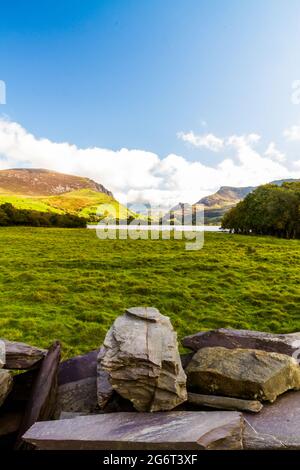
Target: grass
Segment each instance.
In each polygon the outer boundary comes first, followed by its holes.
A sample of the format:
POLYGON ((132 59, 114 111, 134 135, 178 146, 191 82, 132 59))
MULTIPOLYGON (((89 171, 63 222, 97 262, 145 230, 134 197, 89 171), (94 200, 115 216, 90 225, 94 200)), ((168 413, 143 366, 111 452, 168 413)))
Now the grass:
POLYGON ((35 210, 43 212, 64 213, 69 213, 84 217, 88 219, 96 215, 98 208, 101 208, 109 214, 113 215, 117 218, 125 219, 132 214, 126 207, 121 204, 112 197, 104 193, 102 193, 88 189, 81 189, 68 192, 54 196, 33 196, 19 195, 7 192, 3 193, 0 193, 0 205, 7 202, 19 209, 26 209, 35 210))
POLYGON ((22 228, 0 228, 0 337, 46 347, 55 339, 62 340, 64 357, 88 351, 99 346, 113 321, 126 307, 141 305, 156 306, 164 315, 169 315, 180 338, 200 330, 223 327, 259 329, 275 333, 300 331, 300 269, 300 241, 213 233, 206 233, 204 249, 197 251, 185 251, 184 241, 152 240, 99 240, 93 230, 80 229, 22 228))
POLYGON ((35 211, 46 212, 62 213, 64 212, 49 205, 49 204, 40 198, 30 197, 20 195, 0 194, 0 205, 6 203, 10 203, 18 209, 37 210, 35 211))

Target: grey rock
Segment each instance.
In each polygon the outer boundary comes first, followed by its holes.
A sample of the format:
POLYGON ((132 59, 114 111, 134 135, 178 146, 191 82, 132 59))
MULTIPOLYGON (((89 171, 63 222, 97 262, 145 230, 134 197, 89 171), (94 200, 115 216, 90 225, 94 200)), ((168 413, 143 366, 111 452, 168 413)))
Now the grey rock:
POLYGON ((110 376, 109 372, 102 367, 102 360, 104 358, 106 351, 106 347, 101 347, 99 353, 98 357, 97 370, 97 401, 100 409, 104 409, 113 396, 114 390, 110 382, 110 376))
POLYGON ((54 342, 47 352, 47 354, 43 360, 33 385, 29 399, 27 403, 20 427, 18 436, 15 445, 15 449, 20 449, 24 448, 23 442, 21 438, 25 431, 36 421, 52 419, 54 415, 57 392, 57 380, 59 361, 60 363, 61 348, 59 342, 54 342))
POLYGON ((58 375, 58 385, 63 385, 67 383, 75 382, 82 379, 92 377, 96 377, 97 369, 97 358, 99 350, 95 350, 85 354, 74 357, 62 362, 59 366, 58 375))
POLYGON ((29 429, 23 437, 26 442, 35 445, 38 449, 89 450, 103 449, 116 450, 136 450, 140 449, 147 450, 186 450, 213 450, 242 449, 243 418, 239 412, 213 411, 211 412, 169 412, 147 413, 117 413, 103 414, 49 422, 38 422, 29 429))
POLYGON ((12 388, 13 384, 13 380, 11 375, 8 371, 4 370, 0 370, 0 405, 1 407, 12 388))
POLYGON ((87 414, 96 410, 98 406, 97 401, 97 392, 96 377, 90 377, 80 380, 64 384, 58 387, 57 396, 56 407, 54 416, 57 417, 63 412, 79 412, 87 414))
POLYGON ((295 359, 283 354, 272 353, 259 350, 245 349, 235 349, 231 350, 221 347, 209 347, 198 350, 193 357, 186 370, 188 377, 188 386, 202 393, 249 399, 262 400, 273 402, 277 396, 291 389, 300 389, 300 367, 295 359))
POLYGON ((287 449, 296 450, 300 450, 300 392, 295 392, 291 391, 286 393, 277 399, 275 403, 271 404, 266 404, 261 412, 256 415, 248 413, 244 413, 245 425, 244 438, 244 448, 251 450, 282 450, 287 449))
POLYGON ((37 365, 43 358, 47 352, 46 350, 31 346, 24 343, 10 341, 6 340, 3 340, 5 345, 5 361, 4 368, 9 369, 28 369, 37 365))
MULTIPOLYGON (((177 342, 177 336, 168 317, 161 315, 158 309, 137 307, 126 310, 125 314, 117 318, 106 336, 104 343, 104 350, 98 356, 99 368, 109 374, 109 381, 113 389, 124 398, 129 399, 137 411, 155 411, 172 409, 187 399, 186 384, 186 376, 182 367, 177 342)), ((98 391, 99 406, 102 406, 102 399, 103 395, 101 387, 98 391)))
POLYGON ((96 350, 86 354, 74 357, 61 363, 59 367, 58 376, 58 389, 55 416, 57 418, 64 412, 76 413, 77 412, 86 414, 92 412, 98 408, 97 397, 97 386, 96 382, 97 370, 97 360, 98 350, 96 350))
POLYGON ((195 351, 205 347, 214 347, 218 346, 225 347, 229 349, 240 348, 251 349, 255 349, 286 354, 291 356, 300 346, 300 332, 288 334, 274 334, 263 332, 247 330, 241 330, 220 328, 215 330, 200 332, 182 339, 182 345, 195 351))

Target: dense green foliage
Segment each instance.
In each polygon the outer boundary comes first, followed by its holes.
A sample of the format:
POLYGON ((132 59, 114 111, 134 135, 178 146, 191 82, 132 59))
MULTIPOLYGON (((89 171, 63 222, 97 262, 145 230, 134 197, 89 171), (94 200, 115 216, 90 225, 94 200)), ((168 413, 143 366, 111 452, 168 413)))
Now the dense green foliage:
POLYGON ((300 238, 300 182, 294 182, 292 183, 284 183, 280 186, 273 184, 261 186, 251 193, 235 207, 225 214, 222 220, 222 228, 233 230, 235 233, 248 234, 271 235, 286 238, 300 238))
POLYGON ((22 226, 45 227, 81 228, 85 227, 87 222, 85 218, 70 214, 58 214, 25 209, 18 209, 9 203, 0 204, 0 226, 22 226))
POLYGON ((156 306, 164 315, 169 315, 180 337, 205 329, 221 327, 249 328, 277 332, 291 332, 300 330, 299 304, 300 300, 300 241, 279 239, 272 237, 262 237, 231 235, 226 233, 207 233, 203 250, 186 252, 184 240, 99 240, 93 230, 19 227, 1 227, 0 232, 0 337, 47 347, 54 338, 62 340, 64 357, 90 350, 99 346, 112 322, 126 307, 140 305, 156 306))

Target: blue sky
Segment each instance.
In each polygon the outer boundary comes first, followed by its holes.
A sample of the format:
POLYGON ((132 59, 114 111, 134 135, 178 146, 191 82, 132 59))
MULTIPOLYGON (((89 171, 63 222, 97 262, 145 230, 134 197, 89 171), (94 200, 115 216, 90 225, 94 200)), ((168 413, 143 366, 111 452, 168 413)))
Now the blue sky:
MULTIPOLYGON (((87 174, 103 181, 122 197, 134 188, 133 198, 143 197, 141 191, 147 185, 148 195, 163 190, 166 196, 192 198, 210 191, 219 184, 252 184, 258 174, 263 180, 279 176, 297 176, 299 164, 300 105, 291 102, 292 83, 300 79, 300 2, 296 0, 92 0, 85 2, 78 0, 16 0, 12 2, 0 0, 0 80, 5 81, 7 89, 6 104, 0 106, 0 112, 6 119, 2 132, 17 134, 7 123, 17 123, 23 136, 32 134, 40 145, 43 137, 51 143, 67 142, 82 149, 93 147, 113 151, 104 158, 112 160, 114 169, 129 165, 129 171, 141 182, 134 184, 128 177, 126 186, 107 174, 107 162, 89 166, 85 163, 70 162, 60 166, 53 155, 53 166, 59 170, 87 174), (141 160, 148 158, 141 170, 130 171, 131 165, 139 166, 137 155, 133 155, 131 163, 120 155, 114 158, 121 148, 140 150, 141 160), (189 178, 196 170, 205 175, 193 184, 193 194, 188 194, 189 178), (266 161, 257 161, 257 154, 264 160, 280 161, 283 169, 268 166, 266 161), (240 171, 246 158, 254 160, 247 180, 247 167, 240 171), (212 139, 205 140, 208 134, 219 140, 219 149, 211 145, 212 139), (170 154, 184 159, 184 165, 175 158, 164 161, 170 154), (214 173, 219 164, 225 166, 218 174, 214 173), (253 166, 262 164, 257 173, 253 173, 253 166), (149 180, 145 182, 145 171, 150 172, 149 180), (234 167, 232 171, 227 159, 232 159, 234 167), (179 171, 185 180, 177 181, 179 171), (196 163, 187 170, 188 162, 196 163), (177 195, 175 189, 182 186, 177 195)), ((0 131, 0 151, 4 168, 10 164, 49 166, 49 156, 39 144, 40 160, 30 158, 24 145, 13 155, 11 141, 2 145, 0 131)), ((64 159, 61 147, 59 157, 64 159)))

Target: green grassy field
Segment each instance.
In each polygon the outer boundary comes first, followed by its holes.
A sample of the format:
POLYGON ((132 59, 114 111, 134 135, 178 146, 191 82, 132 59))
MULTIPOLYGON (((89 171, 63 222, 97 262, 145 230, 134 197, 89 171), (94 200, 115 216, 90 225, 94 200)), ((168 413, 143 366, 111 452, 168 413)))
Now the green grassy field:
POLYGON ((300 240, 283 240, 266 237, 251 237, 212 233, 205 234, 205 247, 199 251, 185 251, 184 241, 118 240, 99 240, 93 230, 77 229, 18 228, 0 228, 1 253, 0 276, 0 337, 47 347, 54 338, 62 341, 64 358, 99 347, 112 322, 126 307, 141 305, 155 306, 164 314, 169 315, 180 337, 201 330, 220 327, 249 328, 275 332, 292 332, 300 329, 300 240))
POLYGON ((0 192, 0 204, 6 203, 10 203, 18 209, 26 209, 44 212, 50 212, 62 214, 65 213, 75 214, 89 219, 97 214, 97 210, 101 209, 117 218, 125 219, 129 216, 134 214, 112 197, 106 194, 87 189, 75 190, 54 196, 33 196, 19 195, 8 192, 0 192))

